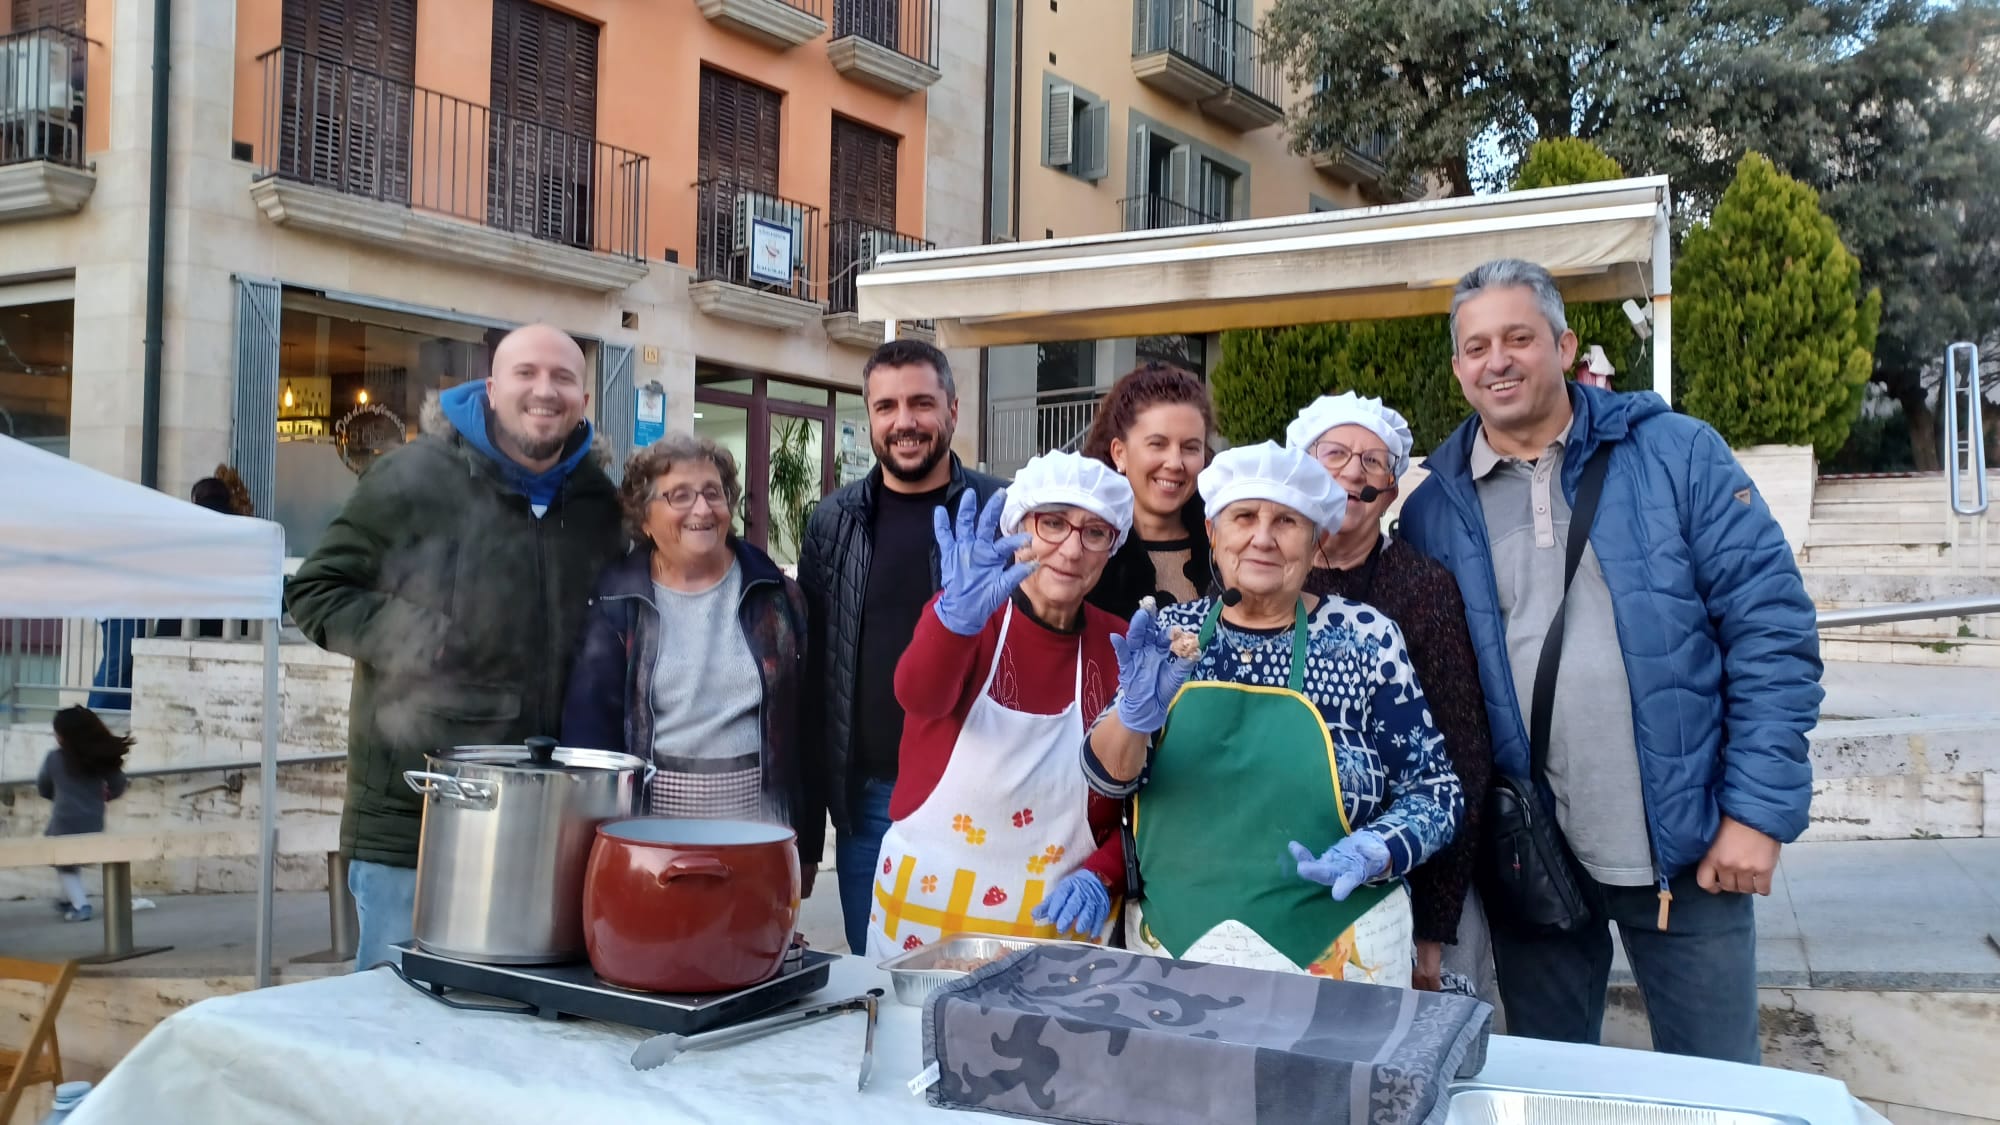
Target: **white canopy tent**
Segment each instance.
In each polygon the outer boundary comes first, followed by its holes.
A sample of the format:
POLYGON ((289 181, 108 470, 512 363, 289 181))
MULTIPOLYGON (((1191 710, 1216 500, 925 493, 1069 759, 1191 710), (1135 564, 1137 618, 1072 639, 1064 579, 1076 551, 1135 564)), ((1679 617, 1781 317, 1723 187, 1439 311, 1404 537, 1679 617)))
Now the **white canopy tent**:
POLYGON ((273 522, 219 514, 8 438, 0 437, 0 597, 0 618, 230 618, 263 620, 264 696, 259 909, 256 939, 258 986, 270 983, 274 863, 276 852, 276 762, 278 719, 278 641, 282 604, 284 544, 283 527, 273 522))
POLYGON ((898 321, 933 321, 945 347, 982 347, 1082 339, 1122 338, 1431 314, 1446 311, 1454 282, 1477 265, 1501 257, 1525 258, 1551 270, 1570 301, 1637 299, 1652 304, 1654 389, 1671 400, 1669 194, 1665 176, 1189 227, 890 255, 857 279, 859 316, 883 323, 891 339, 898 321))

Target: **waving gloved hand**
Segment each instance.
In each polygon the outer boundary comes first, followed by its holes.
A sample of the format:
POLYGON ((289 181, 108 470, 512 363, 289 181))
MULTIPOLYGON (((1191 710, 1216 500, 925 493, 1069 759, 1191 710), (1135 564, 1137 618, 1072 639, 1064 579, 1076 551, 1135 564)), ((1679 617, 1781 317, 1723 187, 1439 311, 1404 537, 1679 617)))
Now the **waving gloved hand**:
POLYGON ((982 512, 976 508, 977 498, 970 489, 963 494, 954 528, 941 507, 932 513, 942 575, 942 595, 936 603, 936 616, 947 629, 960 636, 976 636, 1019 584, 1040 566, 1036 562, 1015 563, 1015 555, 1032 537, 1026 533, 1004 538, 996 537, 1005 501, 1005 489, 994 492, 982 512))
POLYGON ((1334 900, 1343 901, 1362 884, 1386 872, 1390 865, 1390 856, 1386 843, 1373 833, 1361 831, 1347 836, 1316 858, 1303 844, 1293 841, 1289 846, 1292 857, 1297 862, 1297 873, 1303 879, 1329 886, 1334 900))
POLYGON ((1164 725, 1168 706, 1193 669, 1194 661, 1174 656, 1167 631, 1161 626, 1150 605, 1143 603, 1132 618, 1125 636, 1114 635, 1110 638, 1118 664, 1121 695, 1118 707, 1118 718, 1127 729, 1142 734, 1153 734, 1164 725))
POLYGON ((1073 933, 1086 940, 1102 940, 1108 927, 1111 904, 1109 893, 1101 880, 1089 870, 1078 869, 1057 883, 1055 887, 1031 913, 1034 920, 1045 923, 1053 922, 1058 935, 1073 933))

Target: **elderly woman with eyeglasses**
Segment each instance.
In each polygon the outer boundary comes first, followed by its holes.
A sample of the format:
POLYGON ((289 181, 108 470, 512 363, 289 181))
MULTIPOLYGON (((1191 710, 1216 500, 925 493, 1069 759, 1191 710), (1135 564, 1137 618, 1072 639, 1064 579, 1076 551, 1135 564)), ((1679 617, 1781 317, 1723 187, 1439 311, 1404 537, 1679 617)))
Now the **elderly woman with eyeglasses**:
POLYGON ((1286 431, 1287 444, 1317 460, 1348 498, 1342 522, 1321 539, 1304 588, 1308 593, 1366 603, 1382 611, 1402 629, 1412 663, 1464 794, 1465 811, 1453 843, 1410 873, 1416 956, 1415 982, 1419 988, 1440 989, 1447 968, 1477 989, 1490 992, 1489 943, 1480 909, 1467 909, 1483 807, 1492 765, 1492 749, 1477 664, 1457 583, 1449 570, 1383 530, 1383 517, 1398 495, 1400 478, 1408 471, 1413 436, 1404 417, 1378 400, 1349 393, 1319 398, 1304 408, 1286 431))
POLYGON ((1340 525, 1347 501, 1322 468, 1297 450, 1265 442, 1220 453, 1197 478, 1223 594, 1158 609, 1142 605, 1115 644, 1121 677, 1117 696, 1084 741, 1083 769, 1096 793, 1133 799, 1132 840, 1139 883, 1126 928, 1135 948, 1180 958, 1407 986, 1412 980, 1412 921, 1403 878, 1453 837, 1463 802, 1398 627, 1367 604, 1306 594, 1303 586, 1322 531, 1340 525))
POLYGON ((1125 478, 1093 458, 1057 451, 1035 458, 979 513, 968 494, 952 521, 942 508, 934 516, 943 587, 922 614, 895 674, 895 695, 905 712, 899 771, 890 806, 892 823, 881 846, 868 928, 869 956, 883 957, 960 932, 1102 940, 1124 886, 1118 802, 1092 796, 1076 764, 1076 747, 1089 720, 1110 703, 1119 678, 1111 638, 1124 630, 1124 620, 1085 602, 1112 554, 1132 528, 1133 492, 1125 478))
MULTIPOLYGON (((645 805, 655 815, 717 819, 748 819, 790 826, 797 832, 801 856, 817 857, 823 842, 823 809, 811 798, 799 751, 798 719, 806 618, 803 594, 766 553, 734 535, 731 518, 742 495, 734 456, 707 438, 674 433, 633 454, 626 467, 620 493, 634 549, 602 574, 569 685, 562 721, 565 745, 624 751, 654 764, 645 805)), ((809 895, 815 864, 801 866, 809 895)))

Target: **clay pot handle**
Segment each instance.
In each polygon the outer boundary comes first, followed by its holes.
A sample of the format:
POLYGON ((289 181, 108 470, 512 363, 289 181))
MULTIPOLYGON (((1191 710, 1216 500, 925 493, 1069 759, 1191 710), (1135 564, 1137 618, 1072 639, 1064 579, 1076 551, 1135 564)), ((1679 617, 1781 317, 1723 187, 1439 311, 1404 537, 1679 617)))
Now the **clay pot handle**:
POLYGON ((675 858, 668 863, 657 878, 658 884, 663 887, 676 879, 688 877, 710 877, 724 880, 732 875, 731 869, 719 859, 711 856, 695 855, 675 858))

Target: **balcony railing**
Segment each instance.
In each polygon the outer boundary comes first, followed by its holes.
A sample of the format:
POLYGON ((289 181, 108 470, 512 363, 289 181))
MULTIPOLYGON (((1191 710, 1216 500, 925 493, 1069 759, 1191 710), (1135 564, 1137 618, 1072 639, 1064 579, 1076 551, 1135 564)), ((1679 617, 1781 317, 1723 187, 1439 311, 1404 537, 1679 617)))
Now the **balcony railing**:
POLYGON ((1272 105, 1278 105, 1283 84, 1281 61, 1268 49, 1260 31, 1234 18, 1225 8, 1200 0, 1134 0, 1133 51, 1134 58, 1165 51, 1184 57, 1228 85, 1244 91, 1272 105))
POLYGON ((262 138, 258 150, 260 175, 449 216, 563 245, 634 259, 645 258, 649 158, 569 131, 396 80, 328 58, 281 47, 260 55, 264 81, 262 138))
MULTIPOLYGON (((827 312, 833 314, 857 312, 857 279, 860 274, 873 268, 878 258, 884 254, 911 252, 933 249, 935 243, 858 220, 837 220, 829 224, 829 278, 827 312)), ((911 325, 920 328, 928 325, 911 325)))
POLYGON ((716 280, 818 303, 822 277, 820 211, 809 204, 746 188, 724 179, 697 181, 696 280, 716 280))
POLYGON ((849 37, 862 38, 935 69, 939 61, 939 0, 833 0, 834 16, 831 38, 835 41, 849 37))
POLYGON ((1148 194, 1128 197, 1120 201, 1123 218, 1123 231, 1152 230, 1220 222, 1218 218, 1161 195, 1148 194))
POLYGON ((1098 410, 1104 392, 1096 387, 1050 390, 1033 395, 996 399, 989 404, 988 453, 995 470, 1010 475, 1035 456, 1054 449, 1074 450, 1080 447, 1098 410))
POLYGON ((36 27, 0 36, 0 165, 45 161, 79 168, 84 165, 83 119, 87 84, 87 40, 73 31, 51 27, 36 27))

